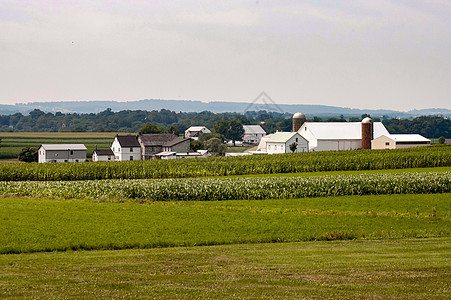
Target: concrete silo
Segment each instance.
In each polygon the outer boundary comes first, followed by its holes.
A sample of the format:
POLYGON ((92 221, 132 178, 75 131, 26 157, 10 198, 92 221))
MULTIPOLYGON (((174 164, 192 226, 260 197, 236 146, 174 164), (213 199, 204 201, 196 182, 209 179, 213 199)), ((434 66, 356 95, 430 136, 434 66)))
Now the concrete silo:
POLYGON ((304 114, 300 112, 298 112, 294 114, 292 118, 292 123, 293 127, 292 128, 292 132, 297 132, 305 121, 306 119, 304 114))

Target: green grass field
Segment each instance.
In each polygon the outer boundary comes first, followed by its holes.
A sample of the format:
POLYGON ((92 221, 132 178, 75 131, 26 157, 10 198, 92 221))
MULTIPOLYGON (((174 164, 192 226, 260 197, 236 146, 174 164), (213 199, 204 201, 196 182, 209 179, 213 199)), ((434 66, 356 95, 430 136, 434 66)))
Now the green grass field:
POLYGON ((142 250, 57 252, 10 255, 0 255, 0 297, 11 299, 23 298, 94 299, 140 298, 187 299, 323 299, 327 298, 354 299, 448 299, 451 292, 451 238, 435 238, 433 239, 371 240, 266 244, 230 245, 202 247, 184 247, 142 250))
POLYGON ((84 200, 60 200, 44 198, 1 198, 0 203, 0 253, 13 253, 75 250, 144 248, 205 245, 280 242, 345 239, 386 239, 448 237, 451 232, 451 194, 433 194, 429 195, 358 196, 294 199, 288 200, 224 201, 156 202, 141 204, 139 202, 109 203, 84 200))
MULTIPOLYGON (((288 299, 313 298, 371 298, 448 299, 451 292, 451 198, 449 178, 451 152, 449 147, 427 147, 420 149, 385 151, 356 151, 269 156, 265 158, 245 158, 94 164, 2 164, 0 169, 2 177, 0 199, 0 298, 99 298, 167 298, 174 299, 247 298, 288 299), (189 177, 184 179, 104 180, 73 181, 74 179, 109 178, 118 174, 118 178, 150 178, 189 177), (338 195, 343 192, 374 195, 359 196, 311 197, 316 190, 321 195, 338 195), (235 199, 239 200, 210 201, 214 199, 235 199), (171 199, 180 199, 192 201, 166 201, 171 199), (41 181, 10 181, 28 179, 41 181), (311 191, 301 195, 300 190, 311 191), (250 198, 268 200, 242 200, 250 198), (34 195, 29 198, 18 195, 34 195)), ((78 134, 59 135, 59 141, 71 141, 78 134)), ((109 136, 83 136, 94 143, 109 136)), ((9 141, 12 147, 20 147, 20 136, 9 141)), ((29 142, 37 136, 23 135, 29 142)))

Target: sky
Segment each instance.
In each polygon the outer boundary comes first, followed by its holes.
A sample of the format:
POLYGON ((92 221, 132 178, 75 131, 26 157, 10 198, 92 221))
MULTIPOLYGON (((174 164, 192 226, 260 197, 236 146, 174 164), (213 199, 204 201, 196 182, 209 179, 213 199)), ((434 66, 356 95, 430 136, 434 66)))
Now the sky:
POLYGON ((192 1, 188 0, 172 1, 130 0, 62 1, 0 0, 0 104, 12 104, 21 102, 104 100, 127 101, 146 99, 181 99, 211 101, 252 102, 263 90, 278 104, 316 104, 368 109, 389 109, 404 110, 430 108, 451 108, 451 0, 384 0, 322 1, 284 0, 192 1))

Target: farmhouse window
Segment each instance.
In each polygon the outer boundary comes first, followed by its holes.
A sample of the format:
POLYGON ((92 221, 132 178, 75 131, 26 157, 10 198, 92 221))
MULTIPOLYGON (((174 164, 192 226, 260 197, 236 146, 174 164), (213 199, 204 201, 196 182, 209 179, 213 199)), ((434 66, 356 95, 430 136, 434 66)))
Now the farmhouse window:
POLYGON ((133 159, 133 156, 130 156, 130 161, 134 160, 133 159))
POLYGON ((388 146, 391 144, 388 142, 386 142, 385 145, 388 146))
POLYGON ((130 148, 130 152, 133 152, 133 148, 131 146, 130 148))
POLYGON ((71 155, 73 155, 73 151, 71 149, 70 154, 71 155))

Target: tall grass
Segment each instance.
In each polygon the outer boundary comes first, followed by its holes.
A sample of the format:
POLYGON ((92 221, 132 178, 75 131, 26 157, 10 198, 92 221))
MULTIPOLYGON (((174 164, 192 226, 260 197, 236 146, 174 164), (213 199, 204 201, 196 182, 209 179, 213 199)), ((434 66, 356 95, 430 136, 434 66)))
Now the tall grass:
POLYGON ((36 163, 15 165, 11 164, 0 165, 0 180, 7 181, 40 180, 48 181, 71 180, 118 179, 180 178, 237 175, 305 172, 326 171, 359 170, 394 169, 451 166, 451 146, 432 146, 407 149, 391 150, 364 150, 304 153, 258 156, 212 158, 200 159, 137 161, 117 162, 58 164, 40 164, 36 163))

